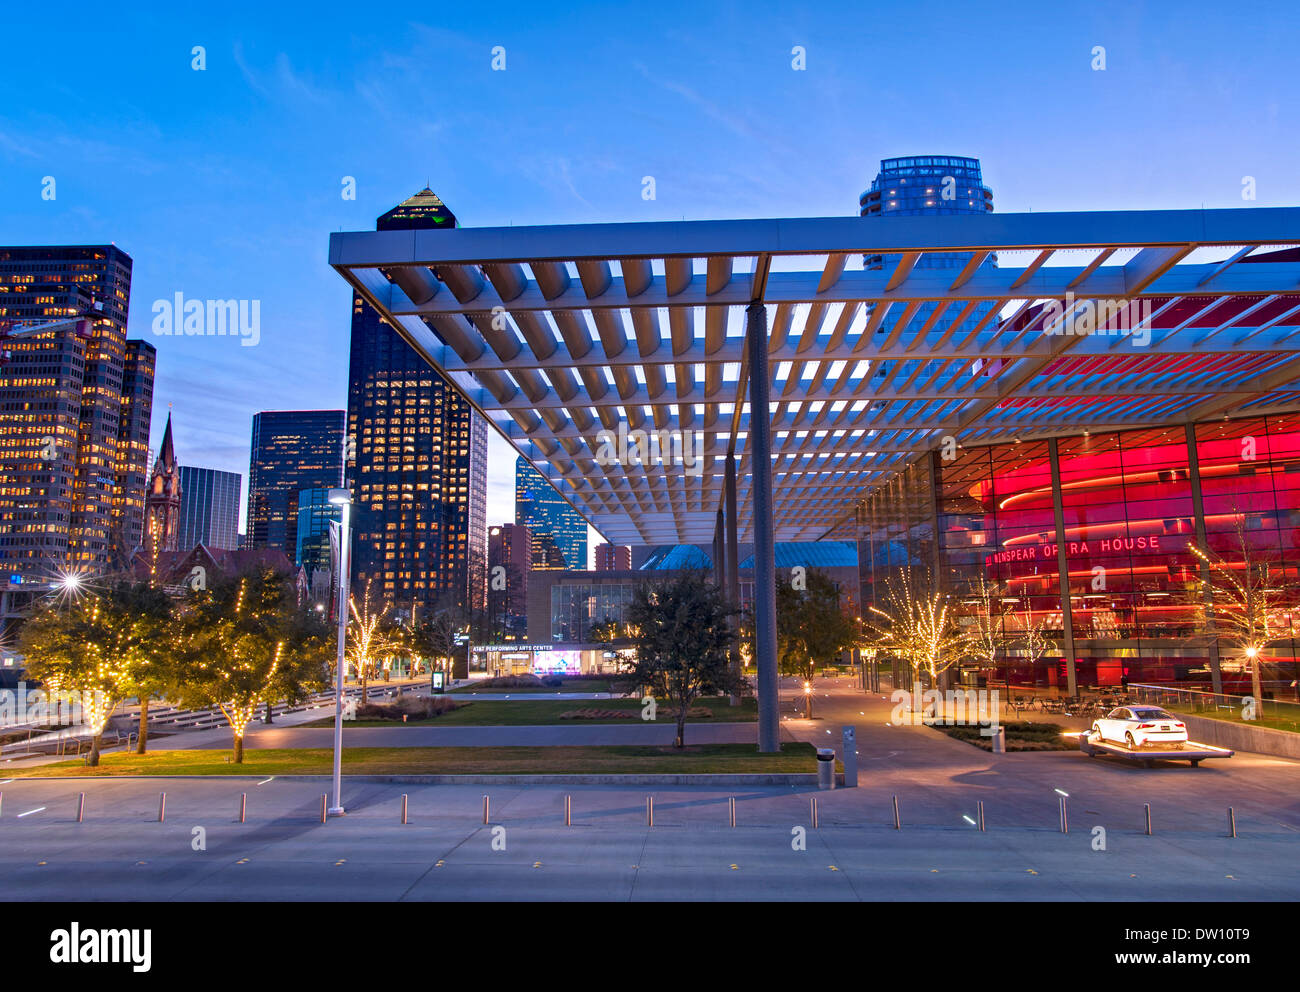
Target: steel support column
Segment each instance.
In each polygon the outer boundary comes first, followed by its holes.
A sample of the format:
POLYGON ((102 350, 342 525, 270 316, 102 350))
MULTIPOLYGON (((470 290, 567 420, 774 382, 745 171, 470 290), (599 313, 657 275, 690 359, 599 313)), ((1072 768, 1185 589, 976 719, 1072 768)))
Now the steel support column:
POLYGON ((1067 669, 1067 685, 1069 697, 1077 696, 1077 685, 1068 564, 1064 535, 1065 531, 1057 438, 1048 439, 1055 533, 1065 644, 1065 657, 1067 669))
POLYGON ((779 710, 776 647, 775 569, 771 453, 770 372, 768 361, 768 332, 766 307, 760 303, 752 303, 745 309, 749 370, 750 429, 747 440, 750 452, 750 460, 754 547, 754 589, 755 655, 758 683, 758 746, 760 752, 779 752, 779 710))
MULTIPOLYGON (((740 610, 740 594, 738 544, 738 516, 736 490, 736 457, 732 452, 727 455, 725 466, 725 535, 726 591, 728 599, 734 609, 740 610)), ((734 672, 739 676, 741 669, 739 637, 733 644, 731 650, 731 662, 734 672)), ((740 630, 740 618, 738 614, 733 620, 734 629, 740 630)), ((738 704, 740 700, 733 695, 732 699, 738 704)))
POLYGON ((717 586, 720 591, 725 590, 726 586, 725 560, 723 538, 723 511, 721 505, 716 513, 715 530, 712 545, 712 552, 715 580, 717 586))
MULTIPOLYGON (((1197 545, 1204 551, 1208 550, 1204 515, 1203 496, 1199 466, 1199 458, 1194 424, 1188 423, 1185 427, 1185 439, 1188 457, 1189 473, 1197 545)), ((1213 633, 1208 647, 1213 693, 1222 693, 1222 681, 1218 637, 1213 633)), ((1207 608, 1212 606, 1213 598, 1210 586, 1210 569, 1206 562, 1198 560, 1199 573, 1203 584, 1203 597, 1207 608)))

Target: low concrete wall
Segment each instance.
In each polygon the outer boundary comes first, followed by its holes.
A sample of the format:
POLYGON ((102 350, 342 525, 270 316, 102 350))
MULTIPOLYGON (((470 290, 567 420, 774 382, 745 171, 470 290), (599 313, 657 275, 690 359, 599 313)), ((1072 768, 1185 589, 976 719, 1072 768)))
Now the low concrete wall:
POLYGON ((1291 758, 1300 759, 1300 734, 1179 713, 1179 717, 1186 723, 1190 740, 1230 749, 1291 758))

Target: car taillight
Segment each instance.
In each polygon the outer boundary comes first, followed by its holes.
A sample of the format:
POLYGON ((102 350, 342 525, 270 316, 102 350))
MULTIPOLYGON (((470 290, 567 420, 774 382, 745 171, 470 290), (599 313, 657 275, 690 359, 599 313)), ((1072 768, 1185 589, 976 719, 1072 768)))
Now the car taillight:
POLYGON ((1151 723, 1143 723, 1139 724, 1137 729, 1154 729, 1156 725, 1151 723))
POLYGON ((1185 724, 1181 723, 1177 723, 1173 725, 1178 729, 1185 729, 1185 724))

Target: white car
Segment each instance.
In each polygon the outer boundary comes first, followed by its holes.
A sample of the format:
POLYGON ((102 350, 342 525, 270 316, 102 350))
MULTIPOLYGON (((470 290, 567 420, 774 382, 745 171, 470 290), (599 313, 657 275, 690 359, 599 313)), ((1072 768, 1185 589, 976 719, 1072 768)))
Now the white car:
POLYGON ((1186 725, 1176 717, 1159 707, 1138 705, 1114 709, 1106 717, 1094 721, 1091 733, 1102 740, 1123 744, 1131 750, 1150 744, 1184 743, 1188 740, 1186 725))

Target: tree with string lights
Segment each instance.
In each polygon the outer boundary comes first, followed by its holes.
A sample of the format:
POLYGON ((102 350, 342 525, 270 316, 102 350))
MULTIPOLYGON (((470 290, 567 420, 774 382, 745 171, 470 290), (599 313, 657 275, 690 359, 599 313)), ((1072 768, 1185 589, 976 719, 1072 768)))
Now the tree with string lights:
POLYGON ((369 673, 378 660, 402 648, 402 639, 390 619, 390 605, 382 599, 376 602, 372 600, 372 579, 367 579, 361 603, 353 596, 349 596, 350 616, 347 633, 347 659, 353 663, 361 689, 361 702, 365 703, 368 691, 367 685, 369 673))
POLYGON ((940 674, 954 664, 966 651, 971 636, 959 628, 951 595, 933 582, 928 570, 912 566, 903 566, 893 571, 886 579, 884 596, 879 606, 872 605, 869 611, 882 619, 880 623, 865 623, 877 644, 897 655, 907 663, 911 672, 929 674, 931 687, 937 688, 940 674))
POLYGON ((300 698, 308 691, 324 686, 326 637, 306 627, 290 580, 273 569, 266 568, 254 573, 219 578, 204 589, 190 591, 181 620, 181 646, 186 672, 174 689, 180 703, 188 708, 218 707, 232 730, 234 763, 242 763, 246 730, 261 703, 300 698))
POLYGON ((1188 543, 1189 551, 1207 566, 1207 579, 1201 583, 1194 607, 1200 625, 1207 634, 1231 645, 1240 652, 1251 675, 1251 691, 1257 707, 1262 704, 1261 653, 1269 644, 1294 635, 1292 614, 1295 609, 1296 583, 1288 578, 1283 565, 1261 560, 1247 538, 1244 514, 1236 513, 1236 546, 1231 557, 1188 543))
POLYGON ((116 707, 127 697, 140 692, 139 686, 164 664, 170 644, 170 604, 165 595, 147 585, 122 578, 99 591, 88 593, 67 605, 51 600, 25 621, 18 639, 30 675, 54 690, 78 692, 81 702, 82 718, 92 738, 89 765, 98 766, 103 732, 116 707))

